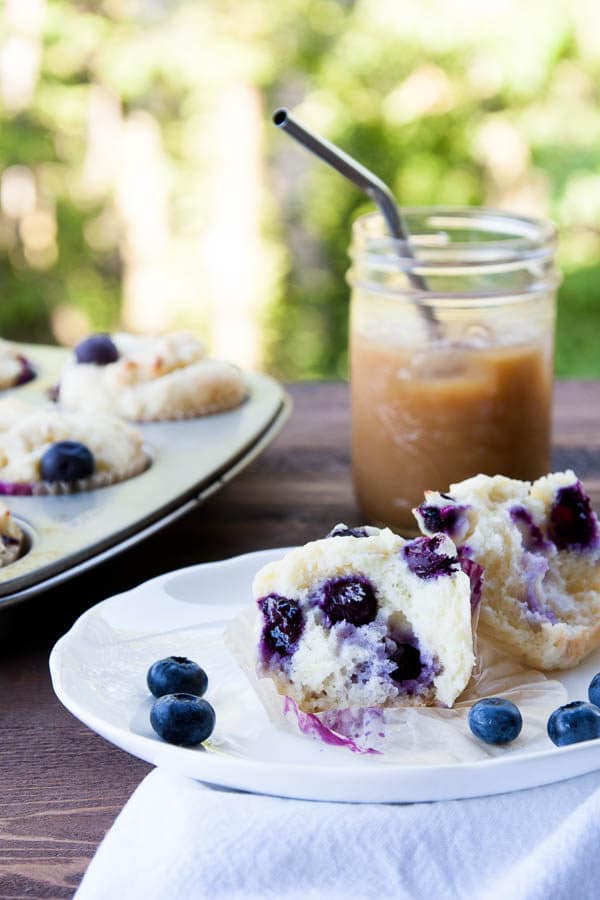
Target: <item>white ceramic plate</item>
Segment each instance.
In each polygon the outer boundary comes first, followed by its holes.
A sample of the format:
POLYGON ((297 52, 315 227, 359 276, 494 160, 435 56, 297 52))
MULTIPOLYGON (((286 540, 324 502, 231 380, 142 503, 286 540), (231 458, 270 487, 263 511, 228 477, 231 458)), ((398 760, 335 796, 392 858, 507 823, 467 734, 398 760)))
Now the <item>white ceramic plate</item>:
MULTIPOLYGON (((362 756, 274 728, 241 670, 223 643, 223 630, 228 621, 250 602, 250 581, 261 566, 283 554, 284 550, 269 550, 171 572, 109 599, 88 610, 54 648, 49 659, 53 685, 60 700, 80 720, 115 745, 152 764, 163 765, 192 778, 227 787, 296 798, 360 802, 417 802, 488 795, 527 788, 565 779, 600 768, 600 739, 558 749, 543 737, 541 750, 507 749, 493 759, 448 765, 401 765, 381 756, 362 756), (208 698, 217 711, 217 726, 206 747, 188 749, 169 745, 157 738, 148 722, 151 700, 145 685, 145 674, 152 661, 172 654, 189 656, 201 662, 210 674, 208 698)), ((600 667, 600 651, 575 670, 560 676, 571 699, 586 698, 588 681, 600 667)))

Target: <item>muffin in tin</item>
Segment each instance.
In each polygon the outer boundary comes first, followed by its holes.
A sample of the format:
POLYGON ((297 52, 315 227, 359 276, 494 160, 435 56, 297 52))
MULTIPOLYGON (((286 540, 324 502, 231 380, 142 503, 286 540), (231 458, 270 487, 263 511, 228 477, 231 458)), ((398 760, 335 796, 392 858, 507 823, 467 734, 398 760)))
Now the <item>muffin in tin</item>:
POLYGON ((227 362, 207 358, 203 344, 192 333, 181 331, 159 336, 141 336, 125 333, 92 335, 78 344, 62 370, 56 399, 64 409, 94 412, 109 412, 130 420, 143 422, 185 419, 226 411, 240 405, 248 392, 243 376, 237 367, 227 362))
POLYGON ((0 339, 0 390, 4 390, 22 385, 27 383, 36 377, 36 372, 31 362, 22 354, 18 350, 15 346, 8 341, 0 339))
POLYGON ((14 520, 10 511, 6 505, 0 501, 0 568, 4 567, 15 561, 21 555, 24 539, 24 535, 21 529, 14 520))
POLYGON ((33 408, 14 400, 2 400, 0 404, 0 494, 8 495, 55 494, 87 490, 118 482, 138 474, 148 467, 150 460, 142 444, 142 437, 136 429, 114 416, 88 412, 64 412, 52 406, 33 408))

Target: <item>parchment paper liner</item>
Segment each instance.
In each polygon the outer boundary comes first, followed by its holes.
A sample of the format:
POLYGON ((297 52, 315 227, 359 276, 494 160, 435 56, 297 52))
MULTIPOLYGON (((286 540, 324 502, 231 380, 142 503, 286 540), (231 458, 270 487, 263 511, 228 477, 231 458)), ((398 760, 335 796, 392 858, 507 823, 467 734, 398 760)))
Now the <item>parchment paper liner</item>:
POLYGON ((140 474, 150 466, 152 461, 150 455, 144 450, 144 458, 137 460, 128 467, 118 471, 108 472, 98 472, 85 479, 80 479, 70 482, 59 481, 55 482, 38 481, 34 482, 8 482, 0 481, 0 495, 5 496, 59 495, 76 493, 104 487, 120 482, 140 474))
MULTIPOLYGON (((172 409, 164 408, 152 415, 146 416, 137 416, 127 415, 117 410, 114 414, 127 421, 139 424, 150 424, 162 422, 169 422, 182 421, 216 415, 220 413, 229 411, 237 408, 247 401, 250 395, 247 385, 245 383, 243 396, 220 402, 216 402, 195 406, 191 409, 172 409)), ((60 407, 60 381, 47 390, 47 395, 50 401, 60 407)))
POLYGON ((278 694, 271 679, 257 677, 255 669, 255 632, 256 608, 249 607, 236 616, 226 627, 225 642, 246 675, 272 722, 276 727, 363 754, 377 754, 382 761, 435 765, 476 761, 508 753, 545 749, 550 745, 545 730, 550 712, 567 701, 567 693, 563 685, 503 654, 486 639, 478 638, 477 661, 472 678, 452 709, 437 707, 417 707, 345 710, 314 715, 300 712, 293 701, 278 694), (467 722, 468 710, 478 700, 488 696, 503 696, 517 704, 523 717, 523 730, 517 740, 503 747, 487 745, 472 736, 467 722))
POLYGON ((177 413, 170 413, 164 412, 151 417, 132 418, 121 416, 127 420, 139 424, 147 424, 159 422, 165 422, 184 421, 197 418, 201 418, 215 415, 235 409, 242 405, 249 398, 247 391, 242 398, 230 403, 223 404, 215 403, 202 406, 189 411, 181 411, 177 413))

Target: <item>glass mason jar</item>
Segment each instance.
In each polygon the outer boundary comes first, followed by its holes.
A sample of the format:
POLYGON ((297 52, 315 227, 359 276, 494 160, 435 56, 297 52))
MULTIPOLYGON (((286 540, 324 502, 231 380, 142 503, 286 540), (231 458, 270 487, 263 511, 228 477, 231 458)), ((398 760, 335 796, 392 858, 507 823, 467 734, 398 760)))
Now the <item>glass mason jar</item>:
POLYGON ((350 338, 353 479, 359 504, 368 519, 409 533, 417 530, 411 509, 422 501, 424 490, 447 491, 450 484, 479 473, 531 480, 549 471, 556 287, 560 279, 554 263, 556 236, 553 224, 483 208, 431 208, 403 209, 414 256, 408 254, 405 242, 391 239, 378 212, 361 217, 354 222, 349 279, 352 288, 350 338))

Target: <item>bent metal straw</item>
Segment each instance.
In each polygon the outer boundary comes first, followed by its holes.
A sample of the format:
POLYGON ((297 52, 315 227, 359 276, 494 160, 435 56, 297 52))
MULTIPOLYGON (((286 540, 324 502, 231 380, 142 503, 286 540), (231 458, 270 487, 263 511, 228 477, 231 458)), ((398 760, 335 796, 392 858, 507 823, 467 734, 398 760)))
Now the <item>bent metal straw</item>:
MULTIPOLYGON (((400 213, 392 192, 386 184, 369 170, 342 150, 303 126, 283 107, 273 113, 273 123, 288 134, 317 157, 324 161, 368 195, 371 200, 377 204, 393 238, 403 243, 402 251, 408 258, 414 258, 408 231, 400 213)), ((428 285, 423 277, 409 268, 406 274, 413 288, 422 292, 428 291, 428 285)), ((431 308, 415 298, 415 302, 430 326, 435 326, 439 330, 440 324, 431 308)))

